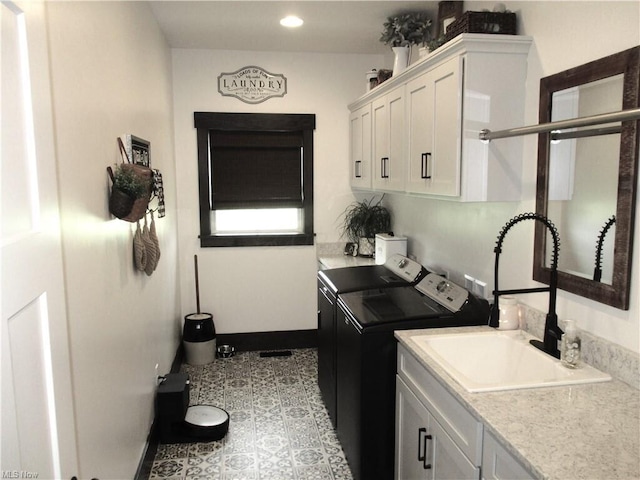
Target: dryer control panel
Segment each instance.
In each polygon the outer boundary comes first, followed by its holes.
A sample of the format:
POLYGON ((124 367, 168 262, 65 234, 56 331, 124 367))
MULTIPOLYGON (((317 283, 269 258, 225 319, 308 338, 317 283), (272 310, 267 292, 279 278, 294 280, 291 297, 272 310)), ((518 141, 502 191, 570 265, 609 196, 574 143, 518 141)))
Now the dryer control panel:
POLYGON ((401 254, 396 253, 389 257, 384 264, 384 266, 396 275, 406 281, 412 283, 418 280, 424 269, 421 264, 401 254))
POLYGON ((434 273, 430 273, 414 287, 419 291, 454 313, 460 311, 468 300, 469 292, 464 288, 452 282, 445 278, 434 273))

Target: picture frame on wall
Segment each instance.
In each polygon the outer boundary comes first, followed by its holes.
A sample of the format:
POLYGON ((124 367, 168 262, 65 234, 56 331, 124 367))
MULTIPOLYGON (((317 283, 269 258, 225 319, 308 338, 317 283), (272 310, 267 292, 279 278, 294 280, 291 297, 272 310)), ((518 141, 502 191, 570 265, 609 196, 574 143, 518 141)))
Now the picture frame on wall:
POLYGON ((122 137, 127 155, 131 163, 141 165, 146 167, 150 167, 150 142, 146 140, 130 134, 124 134, 122 137))
POLYGON ((462 16, 463 10, 463 1, 450 1, 440 1, 438 7, 437 39, 444 36, 449 25, 462 16))

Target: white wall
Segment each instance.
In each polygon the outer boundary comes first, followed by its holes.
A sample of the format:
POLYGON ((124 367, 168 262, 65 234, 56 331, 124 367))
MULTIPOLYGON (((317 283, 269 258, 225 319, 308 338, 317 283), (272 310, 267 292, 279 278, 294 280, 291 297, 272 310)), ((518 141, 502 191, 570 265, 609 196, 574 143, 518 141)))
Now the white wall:
MULTIPOLYGON (((523 201, 518 203, 463 204, 395 195, 389 196, 388 203, 394 215, 393 227, 396 232, 410 236, 409 248, 423 264, 449 270, 453 280, 461 282, 464 273, 487 282, 489 292, 493 290, 493 249, 502 226, 515 215, 535 210, 535 191, 537 156, 537 135, 524 137, 523 176, 523 201)), ((519 33, 532 36, 534 40, 529 56, 525 116, 525 125, 537 124, 539 84, 541 78, 640 44, 640 2, 578 2, 510 2, 506 5, 518 15, 519 33)), ((560 319, 575 318, 581 328, 635 351, 640 351, 639 240, 636 234, 630 311, 622 311, 559 290, 557 312, 560 319)), ((504 243, 500 264, 500 288, 523 288, 540 285, 532 280, 534 222, 525 222, 510 231, 504 243)), ((540 310, 547 311, 547 294, 520 295, 520 301, 540 310)), ((465 10, 493 9, 494 2, 465 2, 465 10)), ((636 218, 636 233, 640 221, 636 218)))
POLYGON ((338 217, 353 198, 348 182, 348 115, 347 104, 365 92, 365 73, 384 61, 380 56, 277 53, 174 49, 173 54, 173 75, 179 221, 180 281, 182 285, 182 315, 194 312, 196 307, 193 256, 197 253, 198 259, 201 309, 213 314, 217 333, 230 333, 314 329, 317 325, 315 289, 316 255, 314 246, 280 247, 244 247, 200 248, 198 236, 199 232, 196 131, 193 125, 194 111, 277 113, 312 113, 316 115, 316 129, 314 135, 314 215, 316 242, 337 241, 338 217), (248 65, 257 65, 272 73, 281 73, 288 79, 288 92, 283 98, 274 98, 257 105, 250 105, 232 97, 222 97, 217 90, 217 77, 224 72, 231 72, 248 65))
POLYGON ((179 342, 178 317, 177 253, 170 52, 147 5, 141 2, 51 2, 47 4, 52 70, 53 93, 63 245, 79 460, 79 478, 133 478, 151 425, 157 363, 162 374, 168 372, 179 342), (167 204, 167 217, 155 220, 163 254, 151 278, 134 270, 132 259, 132 238, 135 225, 110 217, 107 205, 109 184, 105 168, 118 160, 117 135, 131 133, 151 141, 151 165, 163 173, 167 204))

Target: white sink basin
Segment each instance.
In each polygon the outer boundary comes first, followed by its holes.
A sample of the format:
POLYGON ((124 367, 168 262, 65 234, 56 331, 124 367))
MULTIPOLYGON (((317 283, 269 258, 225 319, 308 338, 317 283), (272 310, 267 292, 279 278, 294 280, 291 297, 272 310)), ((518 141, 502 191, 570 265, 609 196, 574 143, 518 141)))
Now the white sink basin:
POLYGON ((529 336, 520 331, 494 331, 486 332, 435 335, 419 335, 411 337, 423 351, 431 357, 451 376, 469 392, 493 391, 601 382, 611 380, 610 376, 582 362, 576 370, 564 367, 561 362, 529 344, 529 336))

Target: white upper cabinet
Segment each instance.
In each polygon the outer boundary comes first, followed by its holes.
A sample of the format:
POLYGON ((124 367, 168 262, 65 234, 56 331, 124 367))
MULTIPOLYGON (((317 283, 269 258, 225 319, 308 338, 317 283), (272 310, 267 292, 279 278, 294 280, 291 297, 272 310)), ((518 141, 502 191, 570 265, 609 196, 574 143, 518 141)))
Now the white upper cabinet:
POLYGON ((408 162, 406 191, 414 193, 424 193, 451 196, 460 196, 460 150, 461 144, 460 131, 462 108, 459 94, 461 86, 461 58, 455 57, 426 72, 408 83, 406 88, 408 127, 408 162))
MULTIPOLYGON (((523 126, 528 51, 531 43, 531 37, 507 35, 462 34, 398 75, 391 78, 349 106, 352 114, 367 105, 371 105, 372 131, 371 189, 399 191, 464 201, 518 201, 521 197, 523 143, 522 136, 496 140, 487 144, 479 140, 480 130, 487 129, 495 131, 523 126)), ((352 186, 356 188, 370 188, 366 185, 352 178, 352 186)), ((352 146, 352 164, 356 160, 353 156, 356 149, 352 146)), ((355 138, 352 130, 352 145, 355 138)))
POLYGON ((350 181, 352 186, 356 188, 363 188, 367 189, 372 187, 371 178, 372 132, 371 109, 371 104, 367 104, 351 113, 350 118, 351 160, 350 169, 350 181))
POLYGON ((373 145, 372 176, 372 185, 375 190, 403 191, 404 187, 405 157, 405 110, 404 85, 394 89, 372 102, 372 141, 373 145))

